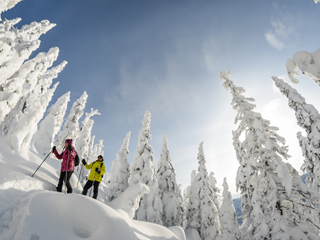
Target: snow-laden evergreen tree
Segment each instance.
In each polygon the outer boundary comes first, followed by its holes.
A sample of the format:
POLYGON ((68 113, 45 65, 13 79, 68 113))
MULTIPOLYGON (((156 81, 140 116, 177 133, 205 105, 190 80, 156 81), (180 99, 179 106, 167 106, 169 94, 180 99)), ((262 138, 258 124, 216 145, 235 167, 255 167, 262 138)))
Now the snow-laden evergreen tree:
POLYGON ((303 128, 306 132, 308 141, 307 146, 303 151, 308 150, 308 165, 310 170, 309 181, 309 187, 317 191, 320 191, 320 134, 320 115, 317 110, 313 105, 306 103, 304 98, 299 94, 297 90, 293 88, 282 80, 276 77, 272 77, 276 85, 279 89, 288 99, 289 107, 293 109, 295 113, 298 125, 303 128))
POLYGON ((27 107, 23 114, 21 113, 22 116, 18 116, 19 121, 13 130, 11 134, 7 136, 10 140, 12 148, 19 153, 23 149, 27 149, 29 146, 32 138, 34 134, 37 130, 37 125, 42 118, 56 88, 59 83, 56 83, 53 87, 39 97, 37 94, 33 97, 32 95, 26 102, 27 107))
POLYGON ((54 141, 54 145, 58 148, 57 149, 60 153, 64 146, 65 139, 74 139, 77 132, 78 132, 79 128, 79 120, 83 114, 87 99, 88 95, 85 91, 84 92, 80 98, 74 102, 69 114, 63 126, 63 130, 61 131, 60 132, 54 141))
POLYGON ((197 170, 192 170, 191 175, 191 184, 193 182, 197 174, 197 170))
POLYGON ((203 199, 201 201, 201 221, 202 219, 200 230, 200 236, 201 236, 203 240, 207 240, 220 239, 220 233, 221 235, 220 227, 219 212, 214 203, 212 199, 207 195, 205 195, 203 199))
MULTIPOLYGON (((49 81, 43 81, 42 76, 46 73, 48 68, 52 66, 53 62, 57 59, 59 53, 59 49, 56 47, 49 49, 48 53, 41 52, 34 58, 24 63, 21 67, 13 76, 6 80, 3 86, 3 90, 1 93, 6 96, 2 102, 7 105, 6 109, 0 113, 0 121, 4 119, 3 125, 2 127, 4 135, 8 134, 11 128, 15 128, 12 125, 13 119, 19 114, 25 110, 27 100, 31 94, 33 98, 35 94, 44 94, 47 89, 52 83, 52 79, 49 81), (44 89, 43 83, 47 87, 44 89), (50 85, 45 84, 49 82, 50 85)), ((57 71, 56 75, 59 73, 57 71)))
POLYGON ((187 191, 186 196, 188 198, 187 209, 186 218, 187 216, 187 229, 196 229, 199 233, 202 239, 209 240, 214 240, 219 239, 221 233, 220 231, 219 212, 214 202, 213 195, 213 190, 209 181, 208 175, 205 163, 206 163, 203 148, 203 141, 199 147, 199 151, 197 159, 199 164, 198 168, 198 172, 196 176, 194 176, 193 180, 187 191))
MULTIPOLYGON (((97 159, 97 145, 94 145, 95 138, 94 134, 90 139, 89 144, 88 155, 87 159, 85 159, 87 162, 89 164, 93 162, 97 159)), ((84 187, 84 184, 87 182, 85 181, 87 178, 89 173, 89 169, 88 171, 81 163, 80 169, 79 176, 78 176, 81 183, 84 187)))
POLYGON ((119 151, 116 155, 116 159, 112 162, 112 165, 110 174, 109 179, 107 183, 109 187, 111 193, 110 200, 111 201, 116 198, 128 188, 128 181, 130 173, 130 164, 128 163, 129 147, 129 142, 131 134, 130 130, 127 134, 119 151))
POLYGON ((95 135, 93 135, 90 139, 89 146, 88 157, 89 158, 85 160, 89 160, 86 162, 90 163, 94 161, 96 157, 95 155, 94 144, 95 139, 95 135))
MULTIPOLYGON (((302 164, 301 169, 306 173, 308 173, 308 176, 306 180, 307 185, 312 189, 318 192, 320 191, 320 120, 320 116, 316 108, 312 105, 306 103, 304 98, 299 94, 297 90, 293 88, 282 80, 276 77, 272 77, 276 85, 284 95, 288 98, 288 102, 289 106, 295 111, 296 118, 299 126, 300 126, 307 132, 307 137, 303 137, 300 131, 297 135, 304 159, 304 163, 302 164)), ((306 209, 300 209, 300 213, 297 215, 302 215, 308 219, 306 224, 312 225, 312 227, 316 228, 320 227, 319 216, 315 218, 315 212, 320 211, 313 209, 313 206, 316 205, 318 209, 320 205, 319 201, 313 201, 315 202, 305 204, 310 207, 306 209)))
POLYGON ((44 20, 40 22, 33 22, 29 25, 25 25, 20 29, 15 28, 14 25, 21 21, 20 17, 13 20, 5 20, 0 23, 0 86, 1 87, 8 78, 12 76, 15 72, 19 70, 24 61, 28 59, 33 51, 37 49, 40 45, 39 37, 44 34, 56 25, 51 23, 47 20, 44 20))
POLYGON ((104 141, 100 139, 98 144, 97 145, 97 150, 96 157, 95 157, 96 159, 98 155, 102 155, 103 156, 104 155, 104 151, 102 151, 103 146, 104 148, 103 142, 104 141))
POLYGON ((299 144, 302 150, 302 154, 304 158, 304 162, 301 167, 301 169, 305 174, 306 172, 307 176, 305 180, 307 186, 313 189, 315 184, 315 186, 316 186, 320 185, 317 183, 317 179, 315 178, 314 171, 315 168, 314 163, 312 157, 312 155, 309 150, 308 140, 307 138, 303 136, 301 132, 298 132, 297 135, 298 141, 299 139, 299 144))
POLYGON ((102 115, 97 111, 99 110, 93 110, 92 108, 90 113, 86 113, 86 116, 82 122, 82 125, 78 132, 75 134, 74 145, 76 148, 79 158, 82 159, 84 158, 87 159, 89 155, 89 148, 91 136, 92 126, 93 128, 94 121, 90 118, 95 115, 102 115))
POLYGON ((223 197, 223 201, 220 210, 221 235, 221 240, 239 240, 241 235, 240 236, 239 226, 238 224, 236 212, 233 203, 231 194, 229 191, 229 189, 226 178, 224 178, 223 185, 223 191, 222 195, 223 197))
POLYGON ((106 184, 109 182, 110 176, 109 172, 106 172, 104 177, 103 180, 106 184))
POLYGON ((179 226, 184 227, 186 222, 186 211, 182 197, 180 189, 176 182, 176 176, 174 168, 172 164, 170 152, 168 148, 168 143, 167 136, 168 135, 164 134, 162 148, 160 158, 158 162, 158 168, 157 172, 159 189, 159 195, 162 201, 163 209, 163 215, 162 217, 163 225, 167 227, 174 226, 179 226))
POLYGON ((56 66, 49 69, 42 75, 41 76, 41 81, 39 82, 41 86, 41 93, 45 92, 51 86, 53 79, 57 78, 59 73, 62 71, 68 62, 67 61, 63 61, 63 62, 56 66))
POLYGON ((293 83, 299 83, 299 81, 295 76, 299 75, 298 71, 297 71, 299 68, 303 75, 307 75, 310 78, 316 83, 320 86, 320 49, 318 49, 315 53, 311 53, 303 51, 298 52, 294 54, 292 59, 288 59, 286 63, 287 72, 289 77, 293 83))
POLYGON ((6 11, 12 8, 18 3, 23 0, 1 0, 0 3, 0 21, 1 19, 1 13, 6 11))
POLYGON ((317 234, 306 224, 306 220, 302 216, 295 213, 302 202, 296 200, 302 198, 309 203, 316 193, 309 190, 307 186, 303 184, 296 171, 290 164, 286 164, 283 160, 289 158, 287 146, 279 146, 285 144, 285 139, 279 136, 276 132, 279 128, 270 126, 270 122, 262 118, 261 114, 257 113, 253 111, 254 105, 249 102, 255 100, 246 98, 242 95, 244 89, 236 86, 228 77, 232 74, 229 72, 220 72, 220 79, 224 82, 223 86, 232 93, 232 106, 238 113, 234 123, 240 122, 237 130, 233 133, 234 139, 234 146, 236 150, 238 160, 241 165, 239 168, 237 176, 237 187, 241 189, 242 198, 249 207, 242 210, 246 213, 244 221, 250 224, 246 225, 247 234, 243 238, 248 239, 316 239, 317 234), (247 176, 248 171, 253 176, 247 176), (246 220, 250 217, 251 221, 246 220))
POLYGON ((50 152, 53 145, 53 141, 56 135, 60 130, 62 126, 64 117, 67 109, 67 105, 70 100, 70 91, 59 98, 54 105, 51 106, 47 112, 46 116, 41 122, 36 133, 34 135, 32 140, 36 149, 37 149, 39 154, 45 155, 50 152))
POLYGON ((211 189, 213 190, 212 195, 211 197, 218 211, 219 211, 220 207, 220 204, 218 198, 220 197, 219 192, 220 194, 220 189, 216 186, 217 182, 213 172, 210 172, 209 177, 208 175, 208 179, 211 189))
POLYGON ((143 125, 139 132, 138 141, 136 151, 134 156, 133 161, 130 166, 130 176, 128 182, 130 187, 131 186, 138 183, 143 183, 147 185, 150 190, 150 194, 144 195, 140 201, 139 207, 136 213, 136 219, 142 221, 146 221, 159 224, 162 224, 162 203, 159 194, 158 181, 155 166, 154 151, 152 147, 149 142, 152 138, 150 131, 151 115, 149 111, 146 111, 142 123, 143 125))

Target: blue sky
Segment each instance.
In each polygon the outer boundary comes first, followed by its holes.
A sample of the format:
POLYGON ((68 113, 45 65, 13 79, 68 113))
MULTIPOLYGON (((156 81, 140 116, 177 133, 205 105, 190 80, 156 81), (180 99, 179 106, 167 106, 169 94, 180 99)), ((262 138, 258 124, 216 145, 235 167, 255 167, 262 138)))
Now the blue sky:
MULTIPOLYGON (((222 189, 222 177, 227 177, 230 189, 235 194, 235 176, 238 165, 233 148, 231 131, 235 129, 234 120, 236 113, 230 105, 231 95, 222 87, 222 83, 218 78, 219 70, 231 70, 235 84, 246 88, 246 96, 255 98, 258 112, 265 118, 271 120, 271 124, 280 128, 279 134, 286 138, 292 157, 289 161, 298 169, 302 163, 302 156, 295 136, 297 131, 302 131, 295 123, 294 113, 287 105, 286 98, 274 89, 271 76, 286 76, 285 61, 298 51, 314 52, 320 48, 319 39, 320 5, 311 0, 245 1, 188 1, 182 0, 170 1, 166 0, 156 1, 134 0, 121 1, 47 0, 23 0, 12 9, 2 14, 2 18, 12 19, 18 17, 23 18, 17 27, 45 19, 58 25, 40 38, 41 46, 33 55, 42 51, 47 52, 51 47, 58 46, 61 52, 55 66, 64 60, 69 62, 56 81, 60 82, 51 104, 67 91, 71 90, 71 100, 68 108, 85 91, 89 94, 86 110, 98 109, 102 116, 94 116, 93 134, 97 139, 103 139, 106 165, 108 172, 128 130, 131 131, 129 163, 131 162, 137 145, 138 134, 145 110, 151 111, 151 132, 153 136, 151 143, 155 151, 155 159, 159 160, 164 132, 168 135, 168 142, 177 176, 177 182, 185 188, 190 182, 191 171, 198 168, 197 157, 199 143, 203 141, 208 171, 213 171, 218 181, 218 187, 222 189)), ((308 101, 319 109, 317 102, 320 88, 309 79, 300 77, 302 83, 294 86, 308 101)))

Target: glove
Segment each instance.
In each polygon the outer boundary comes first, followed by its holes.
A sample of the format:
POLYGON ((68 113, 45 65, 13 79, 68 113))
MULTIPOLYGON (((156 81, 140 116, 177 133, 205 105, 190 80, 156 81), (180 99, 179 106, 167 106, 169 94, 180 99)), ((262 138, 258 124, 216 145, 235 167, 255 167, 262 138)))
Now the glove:
POLYGON ((82 159, 83 166, 84 165, 86 165, 87 164, 85 160, 86 159, 82 159))
POLYGON ((56 146, 53 146, 52 148, 52 152, 54 152, 56 150, 56 146))
POLYGON ((101 173, 101 172, 99 168, 98 167, 94 170, 99 174, 101 173))
POLYGON ((71 145, 68 146, 69 151, 72 151, 73 149, 71 145))

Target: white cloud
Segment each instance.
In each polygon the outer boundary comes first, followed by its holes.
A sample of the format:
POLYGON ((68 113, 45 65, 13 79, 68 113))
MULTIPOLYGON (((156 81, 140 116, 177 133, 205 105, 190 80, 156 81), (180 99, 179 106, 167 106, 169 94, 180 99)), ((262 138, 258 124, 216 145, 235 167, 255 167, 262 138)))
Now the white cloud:
POLYGON ((292 23, 292 16, 287 14, 286 16, 282 16, 282 20, 272 20, 271 23, 272 29, 268 30, 264 35, 267 42, 273 47, 279 50, 281 50, 287 45, 288 45, 291 40, 294 36, 296 31, 295 28, 292 23))
POLYGON ((274 29, 275 34, 280 37, 286 39, 290 33, 290 31, 288 31, 288 29, 282 22, 278 21, 272 21, 271 23, 274 29))
POLYGON ((267 42, 273 47, 279 50, 282 50, 284 47, 284 42, 283 42, 279 39, 278 38, 276 35, 270 32, 269 32, 264 35, 267 42))

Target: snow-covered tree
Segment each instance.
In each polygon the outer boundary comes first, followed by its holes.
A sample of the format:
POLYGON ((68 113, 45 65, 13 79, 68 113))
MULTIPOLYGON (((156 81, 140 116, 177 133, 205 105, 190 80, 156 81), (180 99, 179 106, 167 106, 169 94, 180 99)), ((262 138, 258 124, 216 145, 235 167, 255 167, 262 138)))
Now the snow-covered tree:
POLYGON ((97 156, 95 156, 94 144, 95 136, 94 134, 90 139, 89 145, 88 158, 89 159, 87 159, 89 163, 93 162, 97 156))
POLYGON ((74 145, 75 147, 76 145, 76 150, 80 159, 84 159, 83 158, 87 159, 89 155, 89 148, 91 136, 91 133, 94 121, 90 118, 95 115, 102 115, 97 111, 99 110, 94 110, 92 108, 90 113, 86 113, 86 116, 82 122, 82 125, 78 132, 75 134, 74 145))
POLYGON ((112 165, 109 179, 107 183, 111 192, 110 201, 114 200, 116 198, 128 188, 128 181, 130 173, 130 165, 128 162, 129 148, 129 142, 131 134, 130 130, 127 134, 119 151, 116 155, 116 159, 112 162, 112 165))
POLYGON ((110 178, 110 176, 109 172, 106 172, 104 177, 103 180, 106 184, 107 184, 110 178))
POLYGON ((84 92, 80 98, 74 102, 69 114, 64 124, 63 129, 58 135, 56 139, 54 141, 54 145, 56 145, 59 152, 63 149, 65 140, 66 139, 71 138, 69 139, 74 139, 76 134, 79 130, 79 120, 83 114, 87 99, 88 95, 85 91, 84 92))
POLYGON ((318 186, 319 184, 316 179, 314 173, 315 166, 312 158, 312 155, 309 150, 308 140, 306 137, 302 136, 302 134, 303 133, 299 132, 297 134, 298 141, 299 139, 299 144, 302 150, 302 154, 304 158, 304 162, 301 167, 301 170, 308 175, 307 176, 305 180, 305 181, 308 187, 314 189, 314 186, 318 186))
POLYGON ((37 125, 42 118, 49 103, 58 84, 57 82, 54 86, 45 93, 39 96, 32 96, 28 99, 26 103, 27 107, 23 114, 21 112, 21 116, 18 116, 18 122, 10 135, 6 136, 11 139, 10 140, 12 148, 19 153, 23 149, 27 149, 29 146, 33 135, 37 130, 37 125))
MULTIPOLYGON (((0 121, 4 119, 3 125, 2 127, 4 135, 8 134, 11 128, 13 128, 12 123, 13 119, 19 114, 25 110, 27 100, 31 94, 33 98, 36 95, 44 94, 52 82, 52 78, 51 81, 43 81, 42 76, 46 73, 48 68, 52 66, 53 62, 57 59, 59 53, 59 49, 56 47, 49 49, 48 53, 41 52, 34 58, 24 63, 20 68, 15 74, 5 81, 2 88, 3 90, 0 95, 7 97, 2 98, 1 103, 7 107, 0 112, 0 121), (43 84, 47 86, 44 88, 43 84)), ((57 77, 58 72, 56 72, 57 77)))
POLYGON ((238 160, 241 165, 239 168, 237 176, 237 187, 241 189, 242 198, 250 208, 242 210, 246 213, 244 220, 251 219, 246 226, 247 230, 246 239, 315 239, 316 233, 309 227, 305 223, 305 219, 301 216, 295 214, 294 210, 298 208, 297 205, 301 205, 303 201, 296 201, 304 197, 305 201, 309 202, 314 193, 309 190, 307 186, 303 184, 296 171, 290 164, 286 164, 283 160, 289 158, 287 146, 279 146, 285 144, 285 139, 276 133, 279 128, 270 126, 270 122, 262 118, 261 114, 257 113, 253 111, 254 105, 249 102, 255 100, 243 97, 244 89, 236 86, 229 78, 231 72, 220 72, 220 79, 224 82, 223 86, 232 93, 232 106, 238 113, 235 120, 235 123, 239 122, 239 126, 234 133, 234 146, 236 150, 238 160), (248 172, 253 175, 248 176, 248 172))
POLYGON ((5 20, 0 23, 0 86, 2 86, 7 79, 12 76, 15 72, 19 70, 24 61, 28 59, 33 51, 37 49, 40 45, 39 37, 44 34, 56 25, 51 23, 47 20, 44 20, 39 23, 37 22, 33 22, 29 25, 24 25, 20 30, 15 28, 13 26, 22 20, 19 18, 12 20, 5 20))
POLYGON ((226 178, 224 178, 223 185, 223 201, 220 210, 221 235, 221 240, 239 240, 241 235, 240 234, 237 218, 236 212, 233 203, 231 194, 229 191, 229 189, 226 178))
POLYGON ((198 172, 191 183, 186 194, 188 200, 187 207, 187 229, 196 229, 199 233, 202 239, 211 240, 215 239, 219 239, 220 235, 220 231, 219 212, 214 202, 213 195, 213 190, 209 181, 208 175, 205 163, 206 163, 203 148, 203 141, 199 147, 199 151, 197 159, 199 164, 198 168, 198 172))
POLYGON ((218 198, 220 197, 219 192, 220 194, 220 189, 216 186, 217 182, 213 172, 210 172, 209 177, 208 175, 208 180, 211 188, 213 191, 211 197, 218 211, 219 211, 220 207, 219 201, 218 198))
POLYGON ((96 159, 98 155, 102 155, 103 156, 104 155, 104 151, 102 151, 103 146, 104 148, 103 142, 104 141, 100 139, 98 145, 97 143, 97 148, 96 159))
POLYGON ((0 3, 0 21, 1 19, 1 13, 6 11, 12 8, 18 3, 23 0, 1 0, 0 3))
POLYGON ((63 61, 63 62, 56 66, 49 69, 42 75, 41 76, 40 87, 41 85, 41 93, 45 92, 51 85, 52 84, 52 80, 58 77, 58 74, 63 70, 67 63, 67 61, 63 61))
POLYGON ((45 155, 50 152, 53 145, 53 141, 56 134, 60 131, 67 108, 67 105, 70 100, 70 92, 68 92, 62 96, 57 100, 55 104, 51 106, 47 112, 46 116, 41 122, 36 133, 34 135, 32 140, 34 143, 34 145, 40 154, 45 155))
POLYGON ((207 240, 220 239, 221 236, 220 227, 219 212, 214 203, 212 199, 207 195, 205 195, 203 199, 201 201, 201 220, 200 235, 203 240, 207 240))
MULTIPOLYGON (((95 136, 92 136, 90 139, 88 147, 89 147, 88 152, 88 157, 84 160, 86 160, 88 164, 95 161, 96 160, 98 155, 97 152, 98 147, 97 144, 95 145, 94 146, 95 136)), ((88 170, 81 164, 79 175, 78 177, 81 183, 81 184, 85 184, 86 181, 84 180, 88 179, 85 177, 88 176, 89 172, 89 170, 88 170)), ((81 161, 81 158, 80 159, 81 161)), ((105 181, 105 178, 104 179, 105 181)))
POLYGON ((130 187, 131 186, 138 183, 143 183, 147 185, 150 189, 150 193, 142 197, 139 208, 136 212, 136 220, 146 221, 154 223, 162 224, 162 203, 159 194, 158 182, 156 174, 154 154, 154 151, 152 147, 149 142, 152 138, 150 131, 151 115, 149 111, 146 111, 142 123, 143 125, 139 132, 137 148, 134 157, 132 164, 130 166, 130 176, 128 182, 130 187))
POLYGON ((289 107, 293 109, 295 113, 298 125, 306 131, 307 135, 307 146, 303 149, 304 155, 308 153, 308 166, 310 171, 309 180, 309 186, 316 191, 320 191, 320 133, 320 115, 317 110, 313 105, 306 103, 304 98, 299 94, 297 90, 293 88, 282 80, 276 77, 272 77, 276 85, 279 89, 288 99, 289 107), (307 150, 309 152, 304 152, 307 150))
POLYGON ((167 136, 168 135, 164 134, 162 148, 160 158, 158 162, 158 168, 157 172, 159 189, 159 195, 162 201, 163 209, 163 214, 162 219, 164 226, 168 227, 173 226, 179 226, 184 227, 186 220, 185 211, 186 211, 182 197, 180 189, 176 182, 176 176, 174 168, 172 164, 170 152, 168 148, 168 143, 167 136))
POLYGON ((294 54, 292 59, 288 59, 286 63, 287 74, 293 83, 299 83, 299 80, 294 77, 299 75, 298 70, 299 68, 303 75, 307 75, 309 77, 316 83, 320 86, 320 49, 319 49, 314 53, 310 53, 305 51, 301 51, 294 54))

